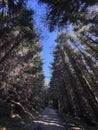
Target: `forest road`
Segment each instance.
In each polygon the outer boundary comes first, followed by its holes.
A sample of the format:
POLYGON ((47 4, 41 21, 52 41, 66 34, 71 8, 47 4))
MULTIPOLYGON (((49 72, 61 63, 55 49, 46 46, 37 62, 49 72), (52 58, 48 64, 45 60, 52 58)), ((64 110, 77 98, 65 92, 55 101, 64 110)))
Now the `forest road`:
MULTIPOLYGON (((71 124, 68 124, 64 123, 64 121, 59 117, 57 112, 56 111, 56 110, 48 108, 47 107, 37 121, 34 121, 34 122, 31 126, 26 129, 27 130, 78 130, 76 129, 72 128, 71 124)), ((77 129, 79 130, 81 129, 77 129)))
POLYGON ((35 122, 26 130, 65 130, 64 124, 62 123, 64 123, 60 118, 57 113, 56 110, 48 108, 47 107, 37 121, 33 121, 35 122))

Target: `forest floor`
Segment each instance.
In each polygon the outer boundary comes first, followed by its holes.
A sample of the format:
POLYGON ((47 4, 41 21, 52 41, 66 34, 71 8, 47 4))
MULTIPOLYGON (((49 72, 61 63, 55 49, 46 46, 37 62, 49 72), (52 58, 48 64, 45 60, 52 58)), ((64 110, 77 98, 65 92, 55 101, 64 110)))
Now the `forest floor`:
POLYGON ((11 118, 10 116, 10 118, 6 116, 0 116, 0 130, 98 130, 98 128, 88 125, 82 121, 78 119, 72 117, 68 115, 64 115, 62 112, 62 114, 60 113, 56 110, 50 108, 46 108, 42 113, 42 109, 39 113, 38 111, 36 112, 33 111, 32 115, 35 117, 31 118, 29 117, 31 116, 26 113, 20 113, 22 114, 21 118, 17 116, 15 118, 11 118), (38 114, 43 113, 40 115, 38 114))
POLYGON ((39 116, 40 112, 41 114, 42 112, 41 108, 40 110, 36 110, 32 108, 32 110, 28 111, 23 111, 23 109, 20 113, 18 110, 18 113, 13 113, 12 117, 10 114, 9 116, 10 113, 6 110, 8 109, 4 110, 7 112, 2 111, 2 113, 0 113, 0 130, 26 130, 24 129, 31 125, 34 121, 35 120, 37 120, 39 116))
POLYGON ((42 114, 43 115, 40 115, 39 119, 35 121, 34 122, 31 126, 30 126, 25 130, 97 130, 97 128, 90 126, 76 119, 71 118, 73 117, 68 116, 62 117, 60 113, 53 109, 47 108, 46 108, 42 114))

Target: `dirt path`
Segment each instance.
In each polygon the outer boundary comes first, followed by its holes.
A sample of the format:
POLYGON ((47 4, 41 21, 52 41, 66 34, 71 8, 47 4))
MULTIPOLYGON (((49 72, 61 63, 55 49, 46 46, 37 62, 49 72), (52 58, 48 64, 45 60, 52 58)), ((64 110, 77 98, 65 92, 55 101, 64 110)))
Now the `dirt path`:
POLYGON ((57 112, 55 110, 46 108, 45 110, 40 117, 39 120, 35 121, 33 125, 28 128, 27 130, 65 130, 64 123, 58 116, 57 112))
POLYGON ((27 130, 98 130, 95 128, 87 127, 89 128, 83 127, 85 126, 81 124, 79 125, 76 124, 74 118, 72 121, 71 119, 73 118, 69 118, 69 119, 66 117, 65 121, 62 120, 56 111, 52 109, 46 108, 45 110, 40 117, 39 120, 35 121, 34 122, 31 126, 26 129, 27 130))

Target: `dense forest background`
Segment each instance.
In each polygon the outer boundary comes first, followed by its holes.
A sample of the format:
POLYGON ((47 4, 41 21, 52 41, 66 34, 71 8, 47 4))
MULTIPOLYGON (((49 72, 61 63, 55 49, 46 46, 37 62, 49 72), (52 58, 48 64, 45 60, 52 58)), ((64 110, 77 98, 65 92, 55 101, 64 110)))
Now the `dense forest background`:
MULTIPOLYGON (((55 41, 57 44, 53 52, 54 60, 51 64, 52 75, 48 89, 44 79, 42 56, 41 58, 40 53, 42 48, 39 42, 40 37, 34 25, 34 11, 28 8, 26 0, 0 0, 0 118, 4 118, 6 117, 17 120, 24 126, 25 123, 30 123, 31 120, 35 118, 39 111, 41 111, 45 106, 49 105, 62 112, 78 118, 82 120, 95 126, 98 121, 98 1, 96 0, 54 0, 39 0, 39 4, 43 4, 43 3, 47 5, 47 13, 45 17, 45 21, 51 32, 58 28, 59 32, 55 41), (69 27, 71 24, 70 33, 67 33, 65 29, 69 27)), ((7 125, 6 121, 4 125, 7 125)))
POLYGON ((33 17, 34 11, 28 8, 27 6, 27 2, 23 0, 0 0, 0 117, 4 118, 5 116, 15 118, 15 119, 19 118, 22 122, 26 123, 30 123, 30 120, 36 117, 37 114, 44 105, 44 101, 42 100, 45 96, 44 91, 46 91, 43 70, 42 65, 43 67, 43 62, 40 53, 42 49, 40 44, 39 41, 39 36, 36 29, 35 29, 33 21, 33 17), (33 115, 31 114, 33 111, 33 115), (23 117, 26 116, 25 118, 23 117))
POLYGON ((51 31, 52 31, 58 27, 61 31, 58 35, 56 39, 57 45, 55 48, 53 55, 54 55, 54 62, 50 65, 52 65, 52 79, 51 77, 49 92, 50 90, 50 99, 52 99, 54 107, 59 109, 59 110, 77 117, 81 118, 87 122, 94 124, 98 121, 98 2, 95 0, 96 1, 89 0, 91 1, 83 0, 68 0, 70 1, 64 0, 60 0, 56 1, 50 0, 39 0, 42 2, 46 3, 48 6, 46 20, 47 18, 47 23, 50 30, 51 31), (71 24, 70 33, 66 33, 66 28, 71 24))

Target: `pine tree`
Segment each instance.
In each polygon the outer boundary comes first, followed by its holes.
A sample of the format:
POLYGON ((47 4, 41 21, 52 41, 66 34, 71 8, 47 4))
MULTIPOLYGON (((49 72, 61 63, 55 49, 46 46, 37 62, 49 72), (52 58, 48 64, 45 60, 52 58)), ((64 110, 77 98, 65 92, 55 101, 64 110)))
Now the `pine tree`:
MULTIPOLYGON (((61 105, 69 107, 69 113, 74 116, 76 116, 90 123, 95 123, 98 118, 97 115, 98 111, 97 107, 98 107, 93 90, 94 86, 91 85, 96 85, 91 82, 91 77, 90 73, 87 72, 90 70, 88 70, 85 57, 86 57, 85 53, 80 50, 81 49, 75 46, 75 49, 74 46, 76 44, 71 44, 73 43, 68 41, 73 39, 71 38, 74 38, 68 35, 68 36, 63 32, 64 33, 60 33, 57 38, 56 41, 58 44, 56 48, 56 51, 58 47, 58 49, 57 53, 54 56, 54 61, 52 69, 53 69, 52 78, 50 84, 50 89, 53 97, 54 97, 60 102, 58 105, 63 111, 67 109, 61 105), (56 63, 58 65, 57 72, 56 69, 56 63), (64 105, 64 101, 67 104, 65 105, 64 105), (60 96, 57 96, 55 95, 59 95, 60 96), (67 96, 64 96, 65 95, 67 96), (84 113, 86 114, 83 114, 84 113)), ((54 102, 56 101, 54 100, 53 100, 54 102)))
POLYGON ((42 70, 43 64, 42 59, 40 55, 41 49, 42 51, 39 41, 39 37, 36 30, 35 29, 33 21, 33 11, 27 8, 26 2, 22 0, 17 1, 13 0, 9 1, 2 0, 0 5, 1 7, 0 18, 1 16, 2 21, 0 21, 0 41, 0 92, 0 101, 4 103, 5 102, 6 104, 11 106, 10 112, 13 108, 13 112, 17 113, 21 116, 23 116, 21 111, 20 110, 24 111, 24 112, 28 111, 28 109, 32 107, 32 108, 39 109, 44 106, 44 104, 42 100, 43 94, 44 79, 43 68, 42 70), (7 9, 5 8, 8 7, 7 9))

